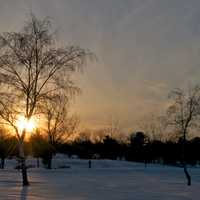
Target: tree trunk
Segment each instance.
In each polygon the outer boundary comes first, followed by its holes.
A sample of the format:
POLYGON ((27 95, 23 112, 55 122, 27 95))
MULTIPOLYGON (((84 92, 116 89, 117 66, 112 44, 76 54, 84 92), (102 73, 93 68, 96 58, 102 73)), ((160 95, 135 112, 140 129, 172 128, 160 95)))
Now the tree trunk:
POLYGON ((50 156, 47 163, 47 169, 52 169, 52 156, 50 156))
POLYGON ((187 185, 190 186, 191 186, 191 177, 188 172, 187 169, 186 162, 184 165, 184 172, 186 176, 187 180, 187 185))
POLYGON ((28 186, 29 184, 27 175, 27 171, 26 162, 25 158, 21 158, 21 166, 22 170, 21 168, 22 172, 23 186, 28 186))
POLYGON ((27 173, 26 161, 24 151, 24 146, 22 141, 20 141, 19 144, 19 151, 21 166, 22 178, 22 182, 23 186, 27 186, 29 185, 27 173))
POLYGON ((5 158, 1 158, 1 169, 4 169, 5 165, 5 158))
POLYGON ((185 156, 186 148, 186 132, 184 132, 183 139, 182 151, 183 163, 183 167, 184 171, 187 181, 187 185, 190 186, 191 186, 191 176, 190 176, 188 171, 187 168, 186 160, 185 156))

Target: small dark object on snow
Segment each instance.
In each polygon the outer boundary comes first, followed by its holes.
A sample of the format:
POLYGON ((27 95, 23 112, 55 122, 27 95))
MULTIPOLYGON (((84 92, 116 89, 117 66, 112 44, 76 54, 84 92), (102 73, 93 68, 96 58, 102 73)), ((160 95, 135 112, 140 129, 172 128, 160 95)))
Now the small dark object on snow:
POLYGON ((88 165, 89 163, 89 168, 91 168, 91 160, 89 160, 88 165))

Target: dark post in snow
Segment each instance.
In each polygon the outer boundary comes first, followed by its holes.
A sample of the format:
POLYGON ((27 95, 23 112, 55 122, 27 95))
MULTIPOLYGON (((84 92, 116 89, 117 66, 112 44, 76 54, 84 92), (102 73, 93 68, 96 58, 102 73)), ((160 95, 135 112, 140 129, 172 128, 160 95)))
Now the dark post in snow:
POLYGON ((89 160, 88 163, 89 168, 91 168, 91 160, 89 160))

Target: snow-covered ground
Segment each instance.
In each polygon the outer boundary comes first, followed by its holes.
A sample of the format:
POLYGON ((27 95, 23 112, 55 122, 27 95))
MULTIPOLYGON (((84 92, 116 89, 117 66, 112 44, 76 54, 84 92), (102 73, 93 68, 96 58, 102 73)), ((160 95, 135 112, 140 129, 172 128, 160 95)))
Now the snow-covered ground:
MULTIPOLYGON (((28 172, 31 185, 26 188, 21 187, 21 175, 18 171, 13 169, 16 161, 7 161, 8 168, 4 170, 0 170, 0 200, 83 200, 200 200, 200 168, 191 168, 190 170, 192 177, 192 186, 190 187, 186 186, 186 181, 182 169, 174 167, 155 165, 150 165, 146 167, 142 164, 123 161, 97 160, 93 160, 91 169, 88 168, 88 160, 70 159, 63 159, 59 158, 54 162, 58 166, 70 166, 70 168, 48 170, 40 168, 41 169, 29 169, 28 172)), ((32 160, 27 161, 30 163, 36 162, 32 160)))

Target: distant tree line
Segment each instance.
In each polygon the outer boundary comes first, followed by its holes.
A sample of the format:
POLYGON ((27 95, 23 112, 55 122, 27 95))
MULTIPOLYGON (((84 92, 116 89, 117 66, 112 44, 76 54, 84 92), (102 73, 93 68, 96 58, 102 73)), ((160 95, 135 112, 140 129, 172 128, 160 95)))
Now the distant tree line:
MULTIPOLYGON (((127 142, 120 142, 116 139, 106 135, 103 141, 96 142, 92 142, 89 140, 82 141, 82 140, 75 141, 71 143, 66 143, 58 145, 58 152, 66 154, 70 157, 74 154, 81 158, 86 159, 98 158, 101 159, 110 159, 114 160, 118 159, 121 160, 123 159, 128 161, 143 162, 146 164, 149 163, 157 163, 175 165, 183 165, 182 152, 182 145, 183 141, 181 137, 178 141, 171 141, 149 140, 147 135, 142 132, 137 132, 132 134, 127 142)), ((195 165, 200 163, 200 154, 197 153, 200 152, 200 137, 196 137, 186 142, 187 149, 185 157, 188 164, 195 165)))
MULTIPOLYGON (((181 166, 183 165, 182 152, 182 147, 183 139, 181 138, 177 141, 172 141, 150 140, 147 135, 142 132, 137 132, 132 134, 131 134, 127 141, 122 142, 110 136, 106 136, 100 141, 96 141, 94 142, 88 139, 86 140, 78 139, 72 142, 59 142, 55 144, 51 144, 43 136, 38 133, 33 135, 30 140, 25 143, 25 152, 26 156, 30 155, 38 159, 42 159, 43 163, 46 168, 51 169, 51 163, 53 156, 57 153, 67 154, 69 158, 75 155, 82 159, 101 159, 124 160, 144 163, 146 165, 149 163, 156 163, 181 166)), ((5 158, 17 158, 19 154, 17 146, 17 139, 14 137, 6 137, 0 136, 0 154, 1 162, 0 167, 3 169, 5 165, 5 158)), ((185 156, 186 162, 191 165, 200 164, 200 154, 197 152, 200 152, 200 137, 196 137, 190 140, 187 140, 186 145, 187 150, 185 156)))

